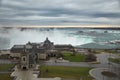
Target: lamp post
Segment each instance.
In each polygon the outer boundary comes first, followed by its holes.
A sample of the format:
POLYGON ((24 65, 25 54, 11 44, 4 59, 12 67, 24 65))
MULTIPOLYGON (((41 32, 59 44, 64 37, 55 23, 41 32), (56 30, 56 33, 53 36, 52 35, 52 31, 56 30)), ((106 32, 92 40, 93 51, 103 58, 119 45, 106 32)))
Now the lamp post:
POLYGON ((104 80, 104 74, 103 76, 103 80, 104 80))

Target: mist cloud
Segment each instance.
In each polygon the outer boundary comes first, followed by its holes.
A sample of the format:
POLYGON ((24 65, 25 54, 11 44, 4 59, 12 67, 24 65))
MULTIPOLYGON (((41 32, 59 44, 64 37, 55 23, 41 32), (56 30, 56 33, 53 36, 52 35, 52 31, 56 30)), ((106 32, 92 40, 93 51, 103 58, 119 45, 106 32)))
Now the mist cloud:
POLYGON ((81 45, 87 43, 93 42, 93 39, 91 37, 83 36, 80 37, 80 41, 79 39, 79 35, 73 35, 70 33, 75 33, 78 31, 76 30, 77 31, 72 30, 68 30, 64 29, 65 30, 55 29, 42 29, 44 28, 38 29, 27 29, 23 30, 25 29, 21 30, 23 29, 14 28, 8 29, 0 28, 0 39, 0 44, 5 41, 2 41, 1 42, 1 38, 3 40, 3 39, 7 41, 8 42, 3 44, 4 45, 8 45, 8 46, 4 48, 10 48, 14 45, 17 44, 21 44, 19 45, 25 44, 30 41, 31 42, 39 43, 44 41, 46 38, 47 36, 50 40, 51 41, 55 43, 53 44, 71 44, 75 46, 77 45, 81 45))

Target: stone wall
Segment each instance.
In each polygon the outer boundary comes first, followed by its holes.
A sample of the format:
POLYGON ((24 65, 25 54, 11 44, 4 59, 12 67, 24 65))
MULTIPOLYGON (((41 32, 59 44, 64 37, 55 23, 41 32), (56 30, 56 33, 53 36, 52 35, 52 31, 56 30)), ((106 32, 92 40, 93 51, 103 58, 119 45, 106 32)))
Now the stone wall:
POLYGON ((38 53, 38 59, 45 59, 43 60, 47 59, 47 54, 43 53, 38 53))
POLYGON ((10 57, 16 58, 20 58, 21 57, 21 53, 10 53, 10 57))

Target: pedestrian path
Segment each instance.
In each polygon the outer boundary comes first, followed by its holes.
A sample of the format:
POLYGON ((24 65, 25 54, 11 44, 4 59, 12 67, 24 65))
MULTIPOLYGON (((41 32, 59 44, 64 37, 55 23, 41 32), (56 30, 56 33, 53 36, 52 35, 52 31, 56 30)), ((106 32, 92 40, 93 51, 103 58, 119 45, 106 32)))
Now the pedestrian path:
POLYGON ((39 67, 37 65, 36 69, 22 70, 17 68, 17 66, 15 66, 15 70, 11 75, 11 77, 16 77, 16 79, 14 80, 60 80, 62 79, 58 77, 54 78, 38 78, 39 73, 40 72, 35 70, 39 67))
POLYGON ((118 77, 109 77, 102 75, 102 72, 105 71, 109 71, 109 72, 111 71, 107 68, 95 68, 91 70, 90 70, 89 74, 97 80, 120 80, 118 77))

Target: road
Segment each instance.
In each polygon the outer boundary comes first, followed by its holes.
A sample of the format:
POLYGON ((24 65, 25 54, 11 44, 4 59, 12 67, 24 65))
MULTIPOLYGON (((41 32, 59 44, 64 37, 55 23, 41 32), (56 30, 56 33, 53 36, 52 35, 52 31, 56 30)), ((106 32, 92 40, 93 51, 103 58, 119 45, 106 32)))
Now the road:
POLYGON ((1 60, 0 58, 0 64, 9 64, 14 63, 10 60, 1 60))
POLYGON ((101 54, 96 54, 98 62, 102 63, 100 64, 105 64, 109 63, 108 58, 119 58, 120 56, 118 54, 114 54, 102 52, 101 54))
MULTIPOLYGON (((96 64, 83 62, 44 62, 43 65, 48 65, 53 66, 51 65, 58 66, 68 66, 81 67, 92 67, 101 68, 105 68, 114 67, 114 66, 110 64, 111 65, 107 64, 96 64)), ((120 65, 117 65, 116 63, 115 67, 117 68, 118 67, 119 69, 120 65)))
POLYGON ((101 73, 101 72, 106 71, 107 71, 111 72, 112 71, 107 68, 97 68, 93 69, 88 73, 96 79, 99 80, 120 80, 120 78, 118 77, 111 77, 103 76, 101 73))
POLYGON ((13 72, 5 71, 0 71, 0 74, 5 74, 3 73, 7 74, 5 73, 11 73, 13 72))

